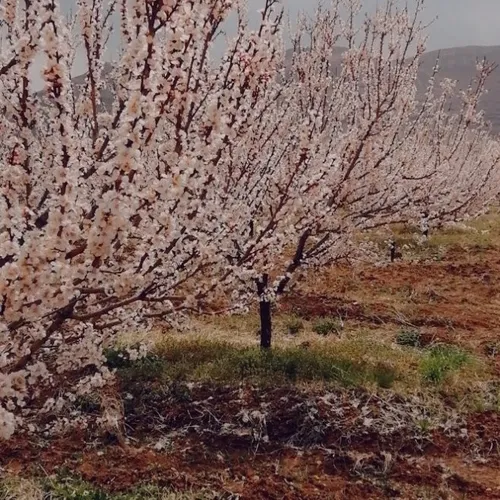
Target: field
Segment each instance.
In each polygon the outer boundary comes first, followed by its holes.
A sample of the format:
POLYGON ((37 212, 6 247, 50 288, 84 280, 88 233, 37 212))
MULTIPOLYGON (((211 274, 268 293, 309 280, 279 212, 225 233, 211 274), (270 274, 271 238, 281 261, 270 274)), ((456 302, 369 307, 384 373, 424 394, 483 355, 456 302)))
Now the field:
MULTIPOLYGON (((70 498, 75 499, 319 499, 396 498, 409 499, 500 498, 500 283, 500 217, 494 214, 460 227, 443 230, 419 245, 410 229, 395 228, 403 259, 383 266, 342 264, 316 273, 287 296, 275 312, 273 352, 259 352, 257 315, 194 319, 180 331, 160 330, 154 333, 155 349, 144 359, 133 362, 121 357, 121 345, 108 352, 108 364, 118 370, 118 382, 107 397, 125 414, 124 443, 120 431, 106 433, 96 424, 103 406, 96 397, 80 398, 66 414, 70 420, 84 413, 90 422, 86 429, 58 438, 21 436, 0 447, 0 499, 70 498)), ((124 335, 123 344, 137 341, 136 335, 124 335)), ((372 236, 383 249, 383 236, 372 236)))

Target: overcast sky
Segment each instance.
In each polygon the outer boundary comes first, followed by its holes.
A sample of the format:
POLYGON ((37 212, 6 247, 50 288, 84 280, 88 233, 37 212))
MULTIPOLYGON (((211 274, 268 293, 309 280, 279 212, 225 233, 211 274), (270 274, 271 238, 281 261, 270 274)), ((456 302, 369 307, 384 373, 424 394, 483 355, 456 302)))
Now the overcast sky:
MULTIPOLYGON (((425 12, 425 20, 429 21, 438 18, 429 29, 430 38, 428 45, 429 50, 469 45, 500 45, 500 0, 426 0, 425 12)), ((300 9, 313 10, 318 1, 312 0, 287 0, 293 14, 300 9)), ((382 0, 362 0, 362 5, 368 10, 373 9, 377 4, 382 5, 386 2, 382 0)), ((416 4, 416 0, 399 0, 400 5, 408 4, 410 8, 416 4)), ((250 0, 250 4, 259 3, 258 0, 250 0)))
MULTIPOLYGON (((436 19, 428 30, 429 37, 428 46, 429 50, 459 46, 472 45, 500 45, 500 0, 426 0, 426 9, 424 18, 426 22, 436 19)), ((282 0, 292 19, 300 9, 313 12, 318 0, 282 0)), ((368 11, 373 9, 378 4, 383 4, 385 0, 362 0, 363 7, 368 11)), ((64 11, 75 10, 76 0, 59 0, 64 11)), ((250 10, 256 12, 262 5, 264 0, 248 0, 250 10)), ((73 73, 78 74, 84 72, 86 68, 78 57, 73 73)), ((397 0, 402 4, 407 3, 411 7, 415 5, 416 0, 397 0)), ((38 88, 40 81, 38 75, 34 74, 33 79, 38 88)))

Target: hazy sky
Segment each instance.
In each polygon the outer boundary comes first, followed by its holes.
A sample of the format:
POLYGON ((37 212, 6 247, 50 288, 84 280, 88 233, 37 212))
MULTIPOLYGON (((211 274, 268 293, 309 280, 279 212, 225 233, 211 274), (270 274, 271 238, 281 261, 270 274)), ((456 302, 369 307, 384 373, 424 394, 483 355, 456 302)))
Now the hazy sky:
MULTIPOLYGON (((438 18, 429 30, 430 34, 429 47, 431 49, 467 45, 500 45, 500 0, 426 0, 426 16, 427 20, 438 18)), ((318 2, 317 0, 283 0, 283 3, 293 16, 300 10, 313 11, 318 2)), ((385 0, 362 0, 362 5, 368 9, 372 9, 378 4, 383 4, 385 0)), ((250 10, 258 10, 263 4, 263 0, 248 0, 250 10)), ((68 9, 74 9, 77 0, 60 0, 62 7, 68 9)), ((416 0, 398 0, 401 5, 407 3, 411 7, 416 4, 416 0)))
MULTIPOLYGON (((428 50, 458 46, 471 45, 500 45, 500 0, 426 0, 426 4, 424 20, 428 21, 435 20, 428 30, 429 37, 428 50)), ((300 9, 313 12, 318 0, 283 0, 285 7, 293 18, 300 9)), ((363 7, 368 11, 373 9, 378 4, 385 4, 384 0, 362 0, 363 7)), ((60 0, 61 7, 67 12, 74 10, 77 0, 60 0)), ((256 11, 263 5, 263 0, 249 0, 249 11, 256 11)), ((84 72, 86 68, 78 57, 73 73, 78 74, 84 72)), ((402 4, 407 3, 411 7, 415 5, 416 0, 397 0, 402 4)), ((34 74, 33 79, 37 87, 40 81, 38 75, 34 74)))
MULTIPOLYGON (((430 39, 428 45, 429 50, 449 47, 469 45, 500 45, 500 0, 426 0, 424 20, 429 21, 437 18, 429 30, 430 39)), ((314 0, 288 0, 287 4, 290 6, 290 10, 294 13, 301 9, 312 11, 318 2, 314 0)), ((382 0, 362 0, 362 5, 368 10, 373 9, 377 4, 382 5, 386 2, 382 0)), ((408 4, 410 8, 416 5, 416 0, 398 0, 400 5, 408 4)), ((259 3, 258 0, 250 0, 250 4, 259 3)))

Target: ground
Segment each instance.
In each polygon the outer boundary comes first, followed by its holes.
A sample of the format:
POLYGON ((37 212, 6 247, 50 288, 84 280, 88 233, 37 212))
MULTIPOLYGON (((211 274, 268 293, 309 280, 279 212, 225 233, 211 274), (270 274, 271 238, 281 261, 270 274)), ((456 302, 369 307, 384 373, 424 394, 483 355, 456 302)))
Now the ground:
MULTIPOLYGON (((318 271, 286 297, 275 312, 275 350, 266 356, 256 348, 257 316, 193 319, 183 331, 157 331, 155 352, 140 362, 129 362, 119 357, 119 351, 109 353, 109 364, 119 369, 115 396, 123 403, 125 446, 120 446, 115 434, 103 432, 96 423, 102 406, 91 397, 77 401, 70 416, 85 413, 89 428, 60 437, 20 436, 0 447, 0 499, 71 498, 259 499, 500 498, 500 283, 500 218, 495 215, 475 221, 467 227, 442 230, 421 244, 408 229, 394 229, 403 256, 400 262, 376 265, 346 263, 318 271)), ((383 234, 374 237, 383 250, 383 234)))

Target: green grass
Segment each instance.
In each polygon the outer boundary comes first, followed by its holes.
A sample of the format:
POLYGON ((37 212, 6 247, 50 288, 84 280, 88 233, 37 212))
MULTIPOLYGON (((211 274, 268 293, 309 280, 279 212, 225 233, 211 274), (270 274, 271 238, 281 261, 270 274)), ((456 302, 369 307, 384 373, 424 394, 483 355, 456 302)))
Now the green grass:
POLYGON ((338 335, 342 330, 342 325, 339 319, 335 318, 319 318, 313 323, 312 327, 312 331, 319 335, 324 336, 331 335, 329 334, 334 334, 338 335))
POLYGON ((177 493, 169 488, 164 488, 152 485, 143 485, 125 493, 110 493, 94 485, 73 477, 63 477, 53 476, 39 479, 29 479, 17 477, 9 477, 0 481, 0 500, 213 500, 221 497, 214 491, 205 490, 177 493))
POLYGON ((291 317, 285 321, 285 324, 286 332, 290 335, 296 336, 297 335, 302 331, 304 330, 304 323, 299 317, 293 316, 291 317))
POLYGON ((421 335, 419 331, 414 329, 401 329, 396 336, 396 343, 399 345, 409 347, 419 348, 422 346, 421 335))
POLYGON ((297 347, 275 348, 269 351, 263 351, 257 347, 239 347, 226 342, 195 340, 182 341, 170 340, 157 347, 156 351, 143 359, 120 366, 118 373, 123 382, 149 381, 156 380, 165 382, 170 380, 209 381, 228 383, 246 381, 265 383, 331 382, 346 386, 354 386, 374 384, 384 388, 391 387, 400 376, 396 367, 377 359, 364 359, 349 354, 349 349, 337 352, 334 346, 319 345, 306 348, 297 347))
MULTIPOLYGON (((167 384, 171 382, 210 382, 228 384, 246 382, 266 385, 306 383, 324 383, 347 387, 355 387, 393 389, 404 394, 416 390, 437 388, 461 392, 466 391, 472 384, 486 380, 490 375, 481 360, 455 346, 440 344, 418 349, 417 337, 406 332, 403 346, 381 341, 361 333, 354 337, 324 341, 320 337, 317 343, 312 342, 305 346, 275 347, 269 351, 264 351, 259 348, 232 344, 224 341, 196 339, 167 339, 145 358, 135 361, 120 361, 118 369, 119 378, 125 386, 130 383, 158 382, 167 384)), ((108 358, 113 368, 117 353, 108 353, 108 358)))
POLYGON ((451 374, 457 371, 466 365, 472 363, 472 359, 470 355, 457 347, 440 344, 432 347, 426 353, 425 357, 422 359, 420 367, 423 380, 431 384, 437 385, 442 384, 445 379, 451 374))

